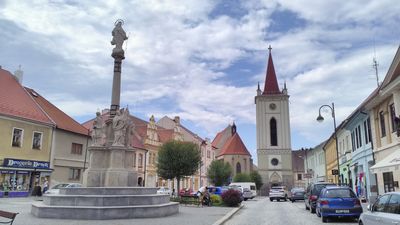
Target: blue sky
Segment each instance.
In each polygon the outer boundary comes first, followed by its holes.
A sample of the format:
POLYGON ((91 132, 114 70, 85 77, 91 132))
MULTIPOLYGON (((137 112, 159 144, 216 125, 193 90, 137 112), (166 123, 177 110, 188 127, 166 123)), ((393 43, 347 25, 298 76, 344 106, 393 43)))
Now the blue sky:
POLYGON ((81 123, 92 117, 98 109, 106 108, 110 105, 113 64, 111 56, 111 31, 116 20, 122 18, 125 22, 124 28, 130 36, 126 46, 126 59, 123 63, 121 106, 129 105, 131 113, 146 120, 152 115, 157 117, 180 115, 183 124, 202 137, 212 138, 234 120, 238 127, 238 131, 256 161, 255 107, 254 99, 258 82, 264 83, 268 49, 271 44, 275 68, 280 86, 286 80, 290 98, 290 114, 292 134, 292 148, 313 147, 329 137, 333 129, 329 114, 325 113, 326 121, 320 124, 315 121, 320 105, 335 102, 338 124, 350 114, 376 86, 372 61, 374 54, 379 62, 380 81, 384 77, 400 42, 398 24, 400 20, 400 5, 390 0, 372 1, 357 0, 351 1, 314 0, 304 1, 277 0, 217 1, 142 0, 132 1, 114 0, 82 1, 43 0, 32 1, 5 0, 0 2, 0 64, 2 68, 13 72, 21 65, 24 72, 24 85, 33 88, 81 123))

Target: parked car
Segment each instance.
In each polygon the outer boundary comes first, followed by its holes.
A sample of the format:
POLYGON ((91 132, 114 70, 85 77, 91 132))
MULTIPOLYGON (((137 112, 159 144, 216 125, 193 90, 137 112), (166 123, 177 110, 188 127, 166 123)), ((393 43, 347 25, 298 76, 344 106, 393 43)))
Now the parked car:
POLYGON ((161 187, 157 190, 157 194, 166 194, 171 195, 171 190, 169 188, 165 187, 161 187))
POLYGON ((318 199, 320 194, 321 190, 327 186, 336 186, 336 184, 325 182, 319 182, 317 183, 311 184, 307 187, 306 192, 304 198, 305 202, 305 206, 306 210, 310 210, 311 213, 315 213, 316 205, 318 199))
POLYGON ((208 192, 211 194, 219 195, 220 196, 223 192, 223 191, 222 187, 216 186, 218 187, 209 186, 211 187, 207 187, 208 192))
POLYGON ((293 188, 289 193, 289 199, 293 202, 294 202, 298 200, 304 200, 305 192, 304 188, 293 188))
POLYGON ((184 188, 179 191, 179 196, 190 196, 188 195, 193 196, 197 196, 197 191, 193 191, 193 190, 188 188, 184 188))
POLYGON ((45 194, 59 194, 60 190, 60 188, 78 188, 83 186, 79 183, 61 183, 59 184, 58 184, 54 186, 45 192, 45 194))
POLYGON ((363 210, 360 201, 352 189, 346 186, 326 186, 323 190, 322 188, 316 207, 316 212, 317 216, 322 217, 322 222, 326 223, 329 217, 352 217, 357 220, 360 216, 363 210))
POLYGON ((387 193, 379 197, 375 203, 371 205, 368 205, 368 211, 362 213, 359 219, 359 225, 373 225, 400 224, 400 192, 390 192, 392 193, 387 193))
POLYGON ((256 187, 255 183, 253 182, 234 182, 229 185, 232 186, 234 185, 237 186, 244 188, 248 188, 252 193, 252 198, 256 197, 257 196, 256 187))
POLYGON ((249 199, 253 199, 254 197, 252 191, 248 188, 240 188, 242 189, 242 193, 244 201, 247 201, 249 199))
POLYGON ((269 195, 270 201, 276 200, 279 201, 282 199, 282 200, 287 201, 288 195, 288 194, 287 190, 285 186, 275 186, 270 188, 269 195))

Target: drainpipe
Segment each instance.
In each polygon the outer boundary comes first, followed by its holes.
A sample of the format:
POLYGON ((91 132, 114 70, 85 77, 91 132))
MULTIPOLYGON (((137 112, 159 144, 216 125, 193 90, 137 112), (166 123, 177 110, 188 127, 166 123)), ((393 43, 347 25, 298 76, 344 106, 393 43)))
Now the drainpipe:
POLYGON ((87 132, 88 131, 87 141, 86 144, 85 157, 84 158, 83 171, 85 171, 86 167, 87 156, 88 148, 88 144, 90 131, 88 128, 87 132))

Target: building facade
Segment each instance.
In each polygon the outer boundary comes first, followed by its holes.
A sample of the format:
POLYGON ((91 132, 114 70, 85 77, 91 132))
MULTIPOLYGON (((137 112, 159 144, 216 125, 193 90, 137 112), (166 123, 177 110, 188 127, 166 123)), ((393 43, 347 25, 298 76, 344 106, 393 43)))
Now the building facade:
POLYGON ((333 174, 333 171, 338 169, 338 164, 336 148, 336 144, 334 136, 335 135, 331 135, 331 136, 326 142, 323 148, 325 152, 326 172, 326 181, 329 182, 338 184, 339 182, 339 178, 338 174, 333 174))
POLYGON ((347 119, 339 126, 340 128, 341 129, 337 129, 338 147, 339 157, 339 163, 340 177, 339 179, 341 184, 344 185, 352 186, 352 176, 350 168, 351 162, 352 164, 351 149, 349 144, 350 142, 350 132, 342 127, 347 123, 347 119))
POLYGON ((258 85, 257 96, 255 97, 256 111, 257 151, 258 159, 258 170, 264 184, 261 192, 266 193, 271 186, 280 185, 285 185, 290 189, 293 185, 292 158, 289 112, 289 96, 285 85, 281 92, 279 88, 271 54, 271 48, 269 48, 269 56, 265 83, 263 92, 258 85))
POLYGON ((400 144, 399 131, 400 94, 400 47, 399 47, 384 80, 379 88, 379 92, 366 105, 366 109, 369 110, 369 115, 371 122, 371 130, 373 146, 373 153, 375 164, 371 168, 371 172, 375 173, 378 186, 378 194, 394 191, 400 191, 399 185, 400 177, 400 144))
POLYGON ((306 176, 305 163, 306 157, 307 155, 306 150, 299 150, 297 151, 292 151, 292 161, 293 177, 293 181, 294 187, 300 187, 306 189, 307 187, 307 180, 306 176))
POLYGON ((325 181, 327 180, 326 175, 325 150, 324 152, 323 146, 324 146, 326 142, 323 142, 313 148, 307 150, 306 152, 305 165, 305 169, 309 175, 308 174, 307 180, 307 184, 325 181))

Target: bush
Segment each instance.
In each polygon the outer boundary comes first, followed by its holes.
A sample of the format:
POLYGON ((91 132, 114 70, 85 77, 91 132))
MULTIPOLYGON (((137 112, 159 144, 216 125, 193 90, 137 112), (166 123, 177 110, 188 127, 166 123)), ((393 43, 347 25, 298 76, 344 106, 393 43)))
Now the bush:
POLYGON ((222 200, 220 196, 218 195, 213 194, 213 195, 210 196, 210 199, 213 205, 220 205, 222 202, 222 200))
POLYGON ((241 194, 240 192, 236 190, 231 189, 226 191, 221 195, 221 196, 224 203, 228 206, 233 207, 238 206, 241 201, 241 194))

